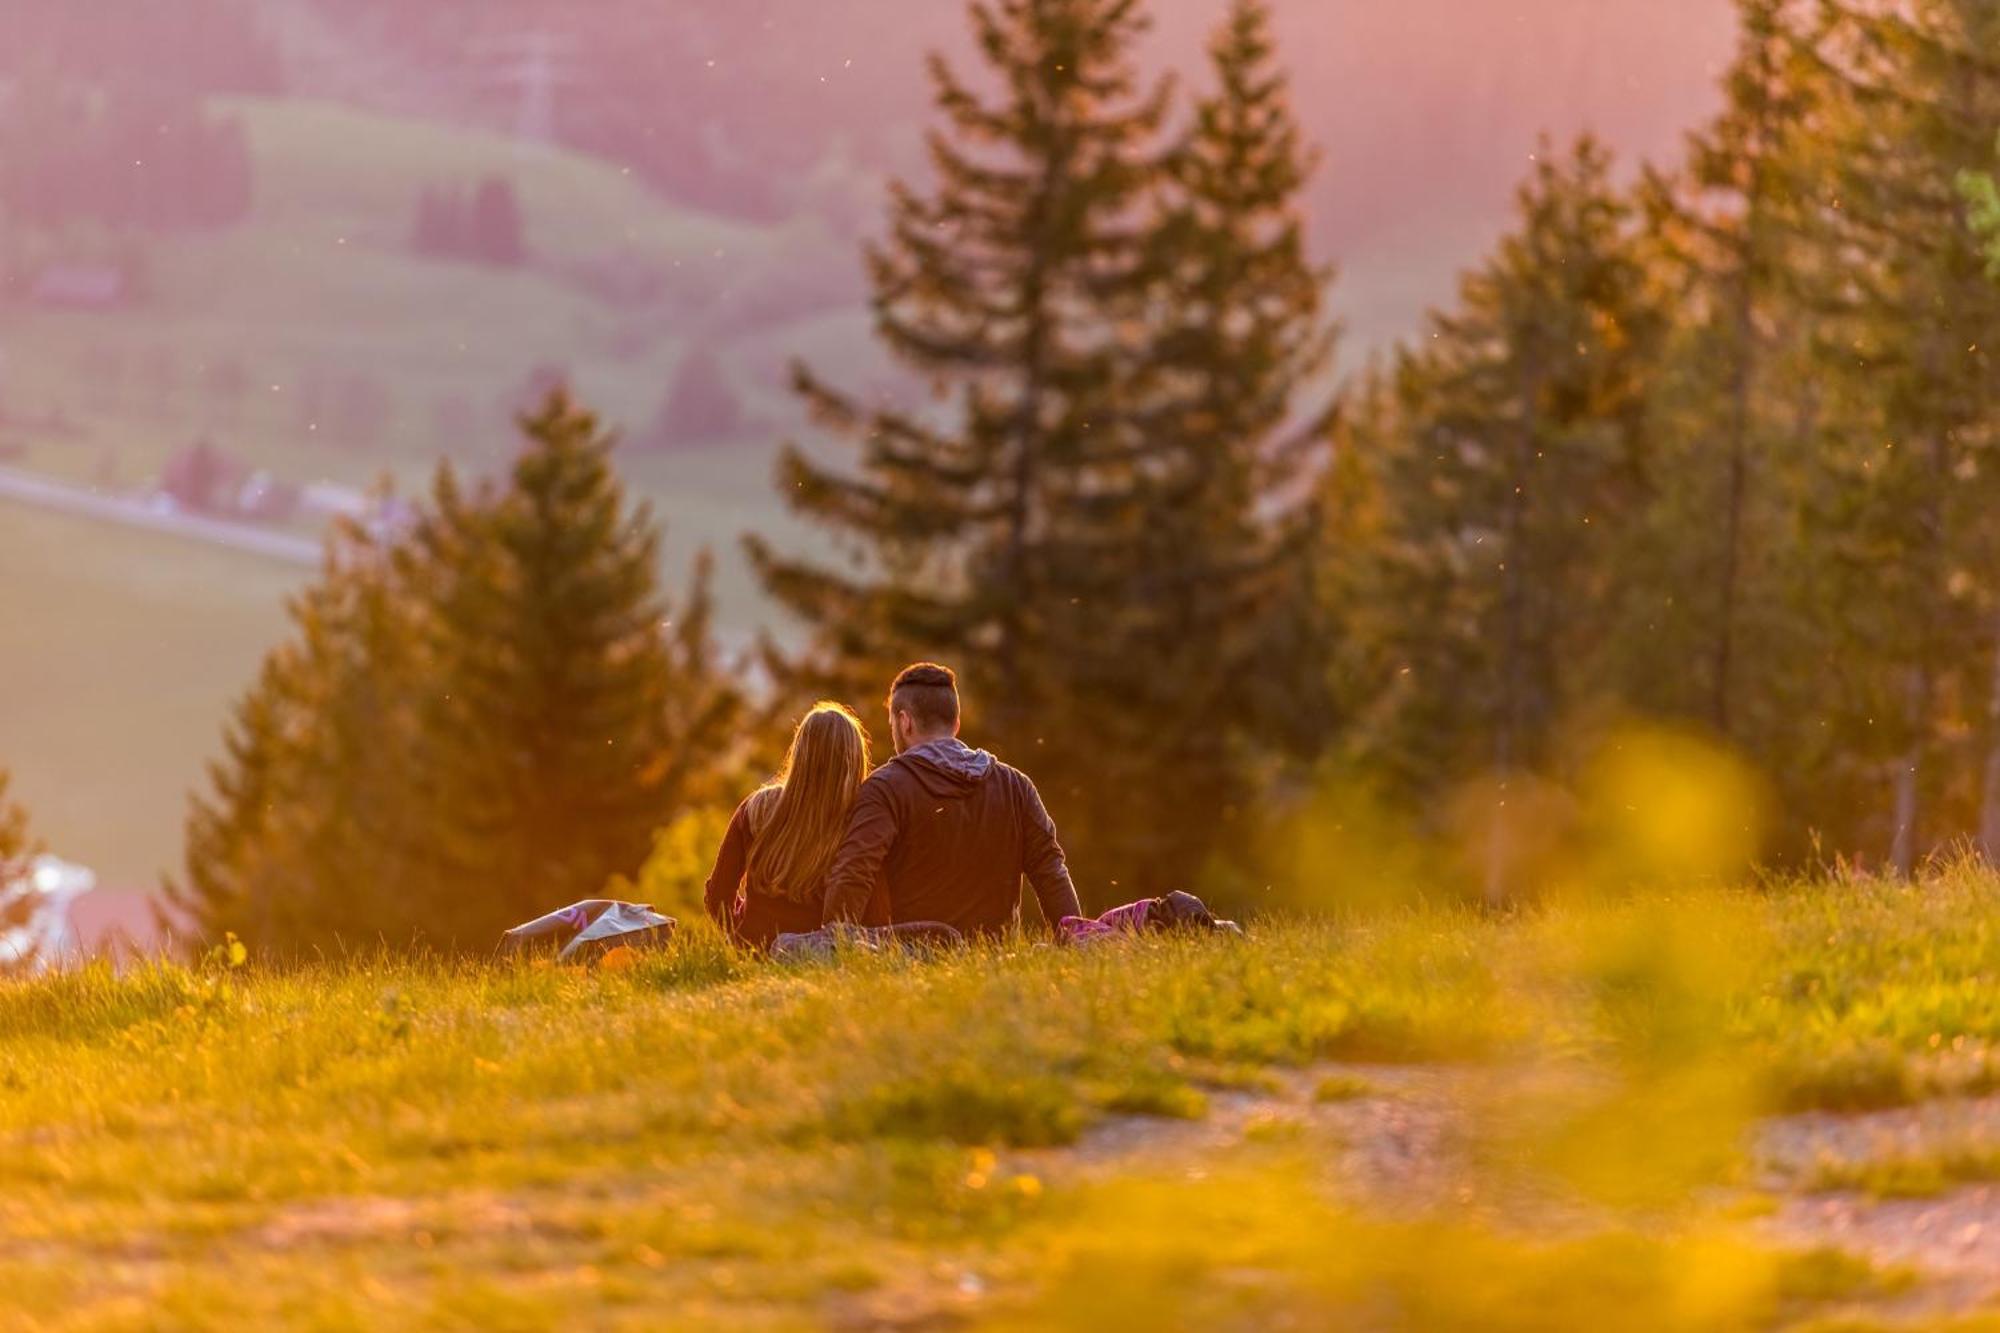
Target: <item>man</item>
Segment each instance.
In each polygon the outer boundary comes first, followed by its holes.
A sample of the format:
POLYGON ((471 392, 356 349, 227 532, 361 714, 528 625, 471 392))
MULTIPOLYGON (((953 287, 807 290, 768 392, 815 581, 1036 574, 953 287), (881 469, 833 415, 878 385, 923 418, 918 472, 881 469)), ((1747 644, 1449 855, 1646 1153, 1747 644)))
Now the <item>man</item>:
POLYGON ((824 919, 829 923, 859 920, 879 879, 885 881, 894 922, 940 921, 971 937, 1000 935, 1017 922, 1022 879, 1025 874, 1049 923, 1081 912, 1054 825, 1033 783, 1023 773, 958 740, 961 716, 955 676, 948 668, 922 662, 899 673, 888 697, 890 729, 897 755, 864 782, 827 880, 824 919))

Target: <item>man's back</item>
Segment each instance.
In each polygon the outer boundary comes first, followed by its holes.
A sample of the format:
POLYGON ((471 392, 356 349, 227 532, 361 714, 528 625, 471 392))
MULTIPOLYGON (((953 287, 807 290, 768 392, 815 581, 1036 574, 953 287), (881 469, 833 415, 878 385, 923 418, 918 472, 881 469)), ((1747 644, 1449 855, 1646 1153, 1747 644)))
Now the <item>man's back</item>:
POLYGON ((879 876, 886 884, 894 921, 941 921, 967 934, 993 935, 1008 929, 1016 919, 1022 877, 1026 875, 1049 921, 1081 912, 1054 826, 1032 782, 1021 772, 952 738, 919 744, 876 771, 861 788, 845 840, 828 877, 826 919, 857 920, 879 876))

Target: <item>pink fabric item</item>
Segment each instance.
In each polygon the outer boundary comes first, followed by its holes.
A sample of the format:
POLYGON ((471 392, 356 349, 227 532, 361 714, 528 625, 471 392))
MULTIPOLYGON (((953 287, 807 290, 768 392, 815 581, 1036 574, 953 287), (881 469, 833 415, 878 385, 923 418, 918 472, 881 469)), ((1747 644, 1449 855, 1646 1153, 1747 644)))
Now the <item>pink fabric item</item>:
POLYGON ((1065 938, 1072 942, 1080 943, 1144 931, 1156 899, 1146 899, 1111 909, 1096 917, 1066 916, 1058 923, 1059 929, 1065 938))

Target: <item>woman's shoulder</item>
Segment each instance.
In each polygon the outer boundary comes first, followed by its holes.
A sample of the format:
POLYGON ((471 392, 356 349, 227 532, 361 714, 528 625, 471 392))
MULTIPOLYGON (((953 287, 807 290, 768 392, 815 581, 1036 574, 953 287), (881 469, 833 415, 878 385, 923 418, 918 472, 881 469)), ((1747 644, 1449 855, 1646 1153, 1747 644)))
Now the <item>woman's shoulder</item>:
POLYGON ((782 784, 772 783, 753 791, 740 805, 738 813, 746 822, 753 837, 759 832, 772 814, 783 791, 782 784))

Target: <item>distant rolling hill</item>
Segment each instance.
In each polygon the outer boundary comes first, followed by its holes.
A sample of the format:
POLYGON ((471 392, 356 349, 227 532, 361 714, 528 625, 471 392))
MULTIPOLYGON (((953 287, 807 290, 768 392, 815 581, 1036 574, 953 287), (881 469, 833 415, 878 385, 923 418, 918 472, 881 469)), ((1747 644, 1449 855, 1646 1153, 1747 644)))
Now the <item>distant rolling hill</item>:
MULTIPOLYGON (((654 0, 428 0, 274 0, 273 10, 302 16, 292 48, 337 95, 515 127, 523 111, 528 51, 545 58, 554 127, 569 141, 633 165, 672 198, 704 208, 767 218, 810 208, 848 213, 880 172, 920 173, 929 91, 923 57, 937 49, 968 65, 964 6, 955 0, 711 0, 662 5, 654 0), (831 189, 842 174, 861 178, 860 189, 831 189)), ((1596 130, 1626 153, 1670 155, 1681 134, 1712 107, 1735 27, 1733 0, 1273 0, 1301 115, 1326 157, 1311 198, 1323 251, 1346 266, 1346 304, 1358 345, 1372 346, 1411 330, 1425 305, 1449 296, 1453 274, 1493 235, 1538 134, 1596 130)), ((1198 76, 1201 43, 1226 8, 1225 0, 1156 0, 1148 63, 1198 76)))

